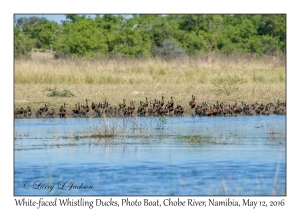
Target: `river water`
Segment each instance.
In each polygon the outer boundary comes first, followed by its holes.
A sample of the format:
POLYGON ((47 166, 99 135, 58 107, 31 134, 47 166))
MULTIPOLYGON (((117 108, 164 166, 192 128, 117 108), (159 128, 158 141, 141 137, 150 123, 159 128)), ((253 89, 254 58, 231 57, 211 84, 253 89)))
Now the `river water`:
POLYGON ((142 118, 109 118, 25 119, 16 119, 14 126, 14 194, 19 195, 123 195, 174 195, 178 196, 185 195, 195 196, 206 195, 286 195, 286 116, 237 116, 235 117, 190 117, 142 118))

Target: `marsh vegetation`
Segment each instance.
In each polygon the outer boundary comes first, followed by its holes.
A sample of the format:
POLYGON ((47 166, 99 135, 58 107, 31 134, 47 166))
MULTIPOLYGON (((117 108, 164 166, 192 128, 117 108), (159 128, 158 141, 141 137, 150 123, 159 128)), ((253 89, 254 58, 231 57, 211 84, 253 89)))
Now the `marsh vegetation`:
POLYGON ((138 102, 146 97, 153 99, 159 98, 163 95, 167 98, 174 96, 177 104, 187 107, 187 102, 192 94, 196 95, 199 102, 206 101, 212 104, 217 100, 231 103, 245 101, 249 103, 266 103, 279 101, 286 101, 286 69, 284 56, 267 56, 263 58, 257 58, 249 56, 234 56, 188 57, 175 60, 153 59, 54 59, 52 54, 42 53, 35 53, 31 59, 15 60, 14 84, 15 102, 16 107, 27 105, 31 106, 33 110, 37 110, 43 103, 48 103, 51 108, 57 109, 66 102, 70 104, 74 104, 87 98, 96 102, 107 100, 113 106, 117 106, 125 98, 129 101, 133 100, 138 102))

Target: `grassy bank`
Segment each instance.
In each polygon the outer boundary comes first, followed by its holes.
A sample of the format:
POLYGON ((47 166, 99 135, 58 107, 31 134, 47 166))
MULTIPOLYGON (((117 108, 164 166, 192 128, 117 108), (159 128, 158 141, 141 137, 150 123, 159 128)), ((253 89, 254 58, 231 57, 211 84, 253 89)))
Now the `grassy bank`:
POLYGON ((106 100, 114 106, 122 102, 123 97, 128 101, 134 100, 137 106, 140 100, 144 101, 146 96, 151 97, 151 101, 159 99, 164 95, 168 101, 172 94, 175 98, 175 105, 180 104, 187 107, 192 94, 196 95, 198 102, 207 101, 213 103, 217 100, 223 101, 228 103, 243 100, 249 103, 275 102, 279 99, 285 102, 286 94, 285 82, 286 74, 285 56, 269 56, 262 58, 256 58, 252 56, 219 56, 184 58, 176 60, 149 59, 139 60, 97 58, 91 59, 53 59, 53 55, 46 53, 35 53, 30 60, 16 60, 14 73, 15 95, 15 107, 31 105, 34 110, 47 102, 51 108, 58 109, 65 101, 71 109, 76 102, 84 103, 86 98, 97 103, 106 100), (70 95, 50 95, 54 89, 59 93, 66 92, 70 95))

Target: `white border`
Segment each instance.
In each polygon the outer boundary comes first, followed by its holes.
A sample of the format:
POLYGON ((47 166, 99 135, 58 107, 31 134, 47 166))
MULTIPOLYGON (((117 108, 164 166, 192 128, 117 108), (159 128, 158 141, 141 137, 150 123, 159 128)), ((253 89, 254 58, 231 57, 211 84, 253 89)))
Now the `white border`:
MULTIPOLYGON (((265 201, 285 199, 285 208, 297 209, 298 203, 299 179, 298 155, 298 141, 296 129, 299 129, 298 120, 298 112, 295 108, 298 106, 299 96, 295 91, 299 91, 299 79, 298 75, 299 67, 299 41, 299 12, 296 10, 297 6, 296 1, 286 2, 270 0, 264 1, 243 1, 239 0, 231 1, 218 0, 210 1, 196 1, 186 0, 181 2, 154 0, 145 2, 139 1, 91 1, 77 2, 50 0, 52 1, 40 1, 36 0, 22 1, 2 1, 0 9, 2 15, 0 19, 1 33, 0 32, 1 54, 1 87, 2 105, 6 108, 1 110, 1 132, 3 132, 1 140, 1 166, 1 183, 0 187, 1 199, 0 206, 16 208, 13 193, 13 103, 13 14, 18 13, 110 13, 118 14, 121 13, 155 13, 159 14, 174 13, 226 13, 230 14, 243 13, 287 13, 287 92, 287 152, 287 197, 246 197, 254 200, 265 200, 265 201)), ((161 200, 168 197, 150 197, 154 200, 158 198, 161 200)), ((209 197, 198 197, 199 200, 208 200, 209 197)), ((240 200, 245 197, 231 197, 236 200, 240 200)), ((93 201, 97 197, 84 197, 93 201)), ((45 200, 51 200, 55 197, 46 197, 45 200)), ((138 197, 136 198, 141 200, 145 197, 138 197)), ((39 197, 30 197, 34 199, 39 199, 39 197)), ((116 197, 120 201, 123 197, 116 197)), ((232 209, 232 207, 223 207, 227 209, 232 209)), ((87 209, 86 207, 80 208, 76 209, 87 209)), ((109 199, 107 196, 102 199, 109 199)))

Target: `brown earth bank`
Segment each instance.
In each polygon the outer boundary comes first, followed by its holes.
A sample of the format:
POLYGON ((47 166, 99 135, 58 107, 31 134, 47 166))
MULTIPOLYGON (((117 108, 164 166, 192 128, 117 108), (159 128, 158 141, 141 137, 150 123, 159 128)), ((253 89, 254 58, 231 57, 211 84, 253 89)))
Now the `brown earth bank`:
POLYGON ((30 106, 18 108, 15 109, 14 114, 14 118, 77 118, 100 117, 144 117, 167 116, 229 116, 248 115, 252 116, 257 115, 286 115, 286 101, 282 102, 278 99, 274 104, 273 102, 267 103, 258 103, 248 104, 243 101, 239 103, 237 102, 230 104, 222 102, 216 101, 216 103, 200 102, 196 102, 196 98, 193 94, 191 100, 186 102, 185 106, 177 105, 174 104, 174 99, 172 95, 170 100, 166 101, 164 96, 159 100, 150 101, 147 97, 145 101, 140 101, 137 106, 134 101, 127 102, 125 98, 118 106, 112 106, 106 101, 97 103, 91 102, 91 104, 87 98, 85 104, 75 103, 71 109, 68 104, 64 103, 58 110, 53 109, 47 104, 45 104, 36 111, 32 110, 30 106))

